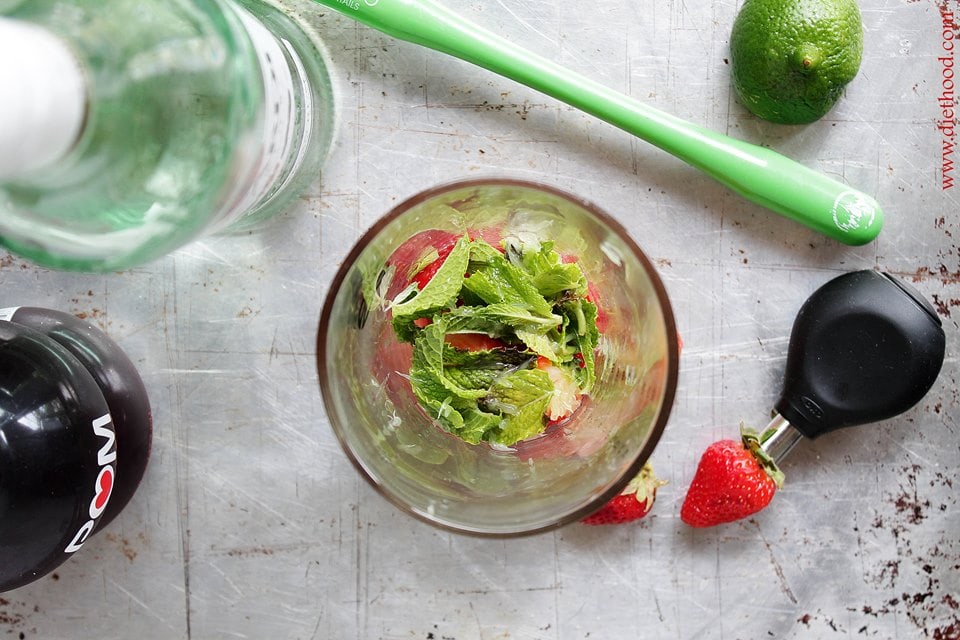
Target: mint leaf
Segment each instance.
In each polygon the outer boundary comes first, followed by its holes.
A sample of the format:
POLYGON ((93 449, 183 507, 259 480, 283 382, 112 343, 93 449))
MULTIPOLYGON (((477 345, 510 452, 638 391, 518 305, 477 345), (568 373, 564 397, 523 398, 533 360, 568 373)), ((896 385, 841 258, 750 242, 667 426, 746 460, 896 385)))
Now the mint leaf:
MULTIPOLYGON (((410 383, 414 394, 423 408, 441 427, 473 444, 479 443, 487 427, 477 430, 477 425, 473 424, 465 430, 464 426, 467 421, 462 412, 470 414, 476 409, 476 398, 466 399, 450 392, 450 381, 445 381, 442 373, 433 366, 425 352, 434 346, 423 340, 422 334, 415 344, 413 359, 410 372, 410 383)), ((481 397, 487 394, 485 390, 477 394, 481 397)), ((434 338, 429 338, 430 343, 434 338)))
POLYGON ((564 264, 554 266, 537 274, 533 278, 534 285, 544 297, 551 298, 568 291, 578 291, 582 284, 585 288, 586 282, 580 269, 576 264, 564 264))
MULTIPOLYGON (((550 242, 510 240, 506 243, 507 256, 481 239, 471 241, 461 236, 432 279, 419 291, 414 284, 394 299, 392 325, 398 339, 414 343, 409 379, 413 391, 424 410, 444 429, 470 443, 493 442, 508 446, 542 432, 557 397, 556 380, 563 378, 563 393, 575 399, 577 394, 588 392, 596 380, 594 354, 600 335, 596 327, 597 307, 586 300, 587 284, 579 264, 566 263, 550 242), (454 347, 446 340, 454 334, 482 334, 498 339, 503 346, 476 352, 454 347), (535 367, 538 357, 545 357, 562 370, 548 372, 535 367)), ((467 338, 452 342, 459 345, 485 345, 485 341, 467 338)))
POLYGON ((532 243, 524 243, 511 238, 507 243, 507 255, 511 262, 518 264, 530 277, 532 283, 541 295, 548 299, 554 298, 565 292, 572 292, 579 295, 585 295, 587 290, 587 282, 579 265, 575 263, 564 263, 561 255, 553 250, 554 242, 532 243))
POLYGON ((545 423, 544 415, 554 392, 553 384, 547 372, 537 369, 528 369, 514 372, 497 380, 490 390, 490 395, 485 402, 487 406, 495 407, 507 418, 499 430, 489 436, 493 441, 508 446, 537 434, 544 429, 545 423))
POLYGON ((594 353, 599 341, 599 332, 596 326, 596 320, 598 311, 596 305, 583 299, 578 298, 566 301, 561 307, 561 312, 565 319, 564 332, 565 353, 578 354, 582 364, 574 359, 572 363, 572 369, 576 383, 585 392, 591 389, 595 381, 595 360, 594 353))
POLYGON ((445 373, 446 377, 461 388, 483 390, 485 395, 487 391, 496 379, 504 373, 504 369, 472 369, 468 367, 445 367, 445 373))
POLYGON ((503 303, 526 309, 539 316, 548 317, 553 313, 552 305, 542 296, 533 284, 528 274, 508 261, 501 253, 483 240, 476 240, 472 243, 468 277, 464 279, 463 286, 476 295, 489 305, 503 303))
POLYGON ((496 350, 498 351, 487 350, 474 352, 462 351, 447 346, 444 353, 444 375, 462 388, 482 390, 485 392, 492 386, 496 379, 521 366, 530 366, 530 356, 516 351, 496 350))
POLYGON ((482 441, 489 440, 489 434, 498 430, 504 419, 498 414, 485 412, 476 407, 466 409, 463 413, 463 424, 459 427, 455 433, 470 444, 477 444, 482 441))
POLYGON ((424 328, 415 340, 410 375, 411 384, 417 396, 426 395, 439 402, 454 402, 459 399, 467 400, 480 398, 486 395, 486 389, 465 388, 445 374, 443 357, 446 347, 444 339, 447 324, 441 320, 424 328))
POLYGON ((488 307, 484 306, 461 306, 454 309, 444 316, 448 323, 447 333, 483 333, 493 337, 508 337, 511 329, 487 311, 488 307))
POLYGON ((516 336, 532 351, 537 355, 545 357, 554 362, 560 359, 555 347, 556 341, 541 333, 524 329, 516 329, 516 336))
POLYGON ((414 316, 400 316, 402 317, 392 319, 392 327, 399 342, 414 342, 418 332, 418 328, 414 323, 418 318, 414 316))
POLYGON ((436 311, 454 305, 462 286, 470 255, 470 245, 466 237, 461 237, 436 273, 423 289, 415 293, 412 298, 401 300, 391 307, 392 314, 395 320, 405 316, 423 316, 428 312, 436 311))
POLYGON ((536 314, 526 308, 504 303, 488 304, 482 311, 482 317, 513 327, 520 327, 528 330, 546 332, 558 326, 562 320, 559 315, 552 313, 546 316, 536 314))
POLYGON ((456 349, 447 345, 444 354, 445 367, 461 367, 511 369, 520 368, 531 365, 533 357, 528 353, 515 348, 475 351, 467 351, 456 349))

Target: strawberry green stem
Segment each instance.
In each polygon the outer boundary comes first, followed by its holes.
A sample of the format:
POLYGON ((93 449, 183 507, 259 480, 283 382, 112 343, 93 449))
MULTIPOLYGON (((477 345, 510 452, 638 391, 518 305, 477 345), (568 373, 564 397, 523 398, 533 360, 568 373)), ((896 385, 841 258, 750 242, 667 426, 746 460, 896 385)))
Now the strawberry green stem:
POLYGON ((761 447, 775 463, 780 464, 803 437, 803 436, 788 420, 777 412, 759 437, 761 447))
POLYGON ((773 437, 776 431, 768 429, 759 435, 753 430, 741 425, 741 437, 744 448, 754 456, 759 464, 767 474, 775 483, 778 488, 782 488, 784 480, 784 474, 779 468, 776 462, 763 447, 763 443, 773 437))

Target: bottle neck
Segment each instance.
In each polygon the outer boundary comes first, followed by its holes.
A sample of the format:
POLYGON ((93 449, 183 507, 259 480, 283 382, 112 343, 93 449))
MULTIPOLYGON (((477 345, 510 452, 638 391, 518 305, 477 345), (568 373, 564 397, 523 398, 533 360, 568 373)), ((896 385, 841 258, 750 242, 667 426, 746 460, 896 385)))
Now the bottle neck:
POLYGON ((67 44, 52 32, 31 23, 0 17, 0 94, 4 95, 0 103, 0 181, 42 169, 60 160, 73 148, 82 130, 87 107, 87 85, 82 67, 67 44))

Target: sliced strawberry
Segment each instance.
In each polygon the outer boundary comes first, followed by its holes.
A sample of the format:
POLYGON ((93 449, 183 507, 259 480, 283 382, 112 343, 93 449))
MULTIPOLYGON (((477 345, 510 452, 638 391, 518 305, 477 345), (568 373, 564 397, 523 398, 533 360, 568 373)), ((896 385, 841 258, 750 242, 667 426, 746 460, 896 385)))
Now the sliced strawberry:
POLYGON ((438 258, 430 263, 419 271, 412 277, 411 281, 416 283, 418 288, 422 290, 438 271, 455 246, 455 242, 445 245, 437 250, 438 258))
POLYGON ((445 342, 457 349, 474 352, 502 348, 506 348, 507 345, 497 339, 481 333, 452 333, 445 335, 445 342))
POLYGON ((643 517, 651 510, 655 501, 657 489, 665 483, 656 477, 650 463, 646 463, 636 477, 628 484, 626 488, 597 511, 581 520, 584 524, 595 525, 620 524, 633 521, 643 517))
POLYGON ((397 248, 388 259, 387 263, 393 265, 401 272, 410 268, 431 251, 435 250, 439 253, 445 250, 448 254, 461 236, 450 232, 435 229, 431 229, 416 233, 397 248))
POLYGON ((488 228, 476 229, 468 229, 468 237, 471 239, 481 239, 500 251, 503 252, 502 242, 503 238, 501 229, 496 227, 486 227, 488 228))
POLYGON ((442 265, 446 256, 442 256, 442 257, 432 262, 418 272, 412 277, 411 281, 417 285, 418 289, 423 290, 442 265))
POLYGON ((769 504, 778 488, 782 486, 783 476, 772 459, 760 448, 760 439, 752 432, 744 430, 740 441, 729 439, 716 442, 710 445, 701 458, 680 512, 681 520, 692 527, 700 528, 713 526, 742 519, 760 511, 769 504))
MULTIPOLYGON (((417 284, 418 288, 422 290, 436 274, 454 247, 460 236, 433 230, 419 233, 401 246, 394 254, 399 271, 401 260, 407 260, 407 270, 413 268, 418 260, 421 259, 431 251, 436 250, 438 257, 411 276, 411 281, 417 284), (421 252, 417 254, 412 252, 416 247, 421 247, 421 252)), ((469 229, 467 236, 472 239, 480 238, 502 251, 500 230, 496 228, 490 228, 479 230, 469 229)))
POLYGON ((412 344, 399 342, 393 337, 393 329, 389 323, 385 323, 381 331, 379 342, 380 347, 376 357, 372 359, 371 366, 372 373, 391 401, 396 405, 402 405, 416 402, 408 379, 412 358, 412 344))

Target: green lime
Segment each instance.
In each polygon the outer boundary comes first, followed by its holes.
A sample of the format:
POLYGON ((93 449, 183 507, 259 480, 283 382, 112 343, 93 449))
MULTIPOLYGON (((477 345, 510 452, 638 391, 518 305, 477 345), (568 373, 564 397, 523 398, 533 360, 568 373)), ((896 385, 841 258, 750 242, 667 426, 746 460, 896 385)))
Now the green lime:
POLYGON ((746 0, 733 25, 730 44, 733 82, 738 98, 752 112, 760 117, 777 123, 792 124, 809 123, 823 116, 836 103, 843 89, 859 71, 863 45, 863 30, 860 10, 855 0, 746 0))

